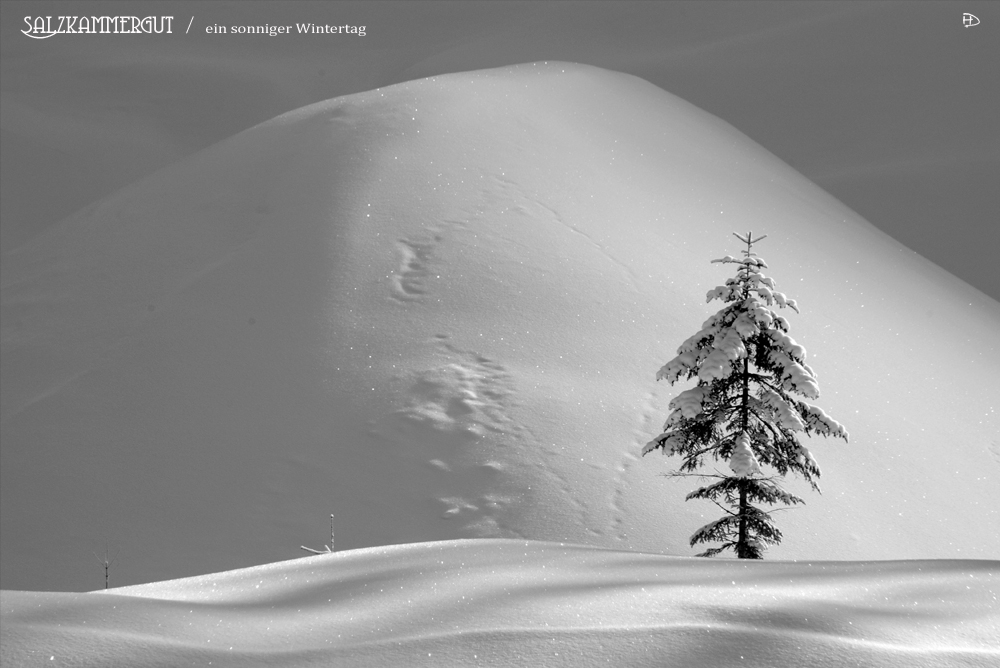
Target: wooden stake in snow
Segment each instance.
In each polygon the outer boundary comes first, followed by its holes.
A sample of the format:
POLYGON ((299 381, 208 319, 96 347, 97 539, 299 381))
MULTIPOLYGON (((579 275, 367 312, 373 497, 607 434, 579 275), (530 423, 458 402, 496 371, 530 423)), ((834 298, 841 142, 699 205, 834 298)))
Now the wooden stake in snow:
POLYGON ((335 551, 334 534, 334 514, 330 514, 331 526, 331 544, 324 546, 325 550, 317 550, 303 546, 299 546, 304 550, 316 554, 322 554, 331 553, 335 551))

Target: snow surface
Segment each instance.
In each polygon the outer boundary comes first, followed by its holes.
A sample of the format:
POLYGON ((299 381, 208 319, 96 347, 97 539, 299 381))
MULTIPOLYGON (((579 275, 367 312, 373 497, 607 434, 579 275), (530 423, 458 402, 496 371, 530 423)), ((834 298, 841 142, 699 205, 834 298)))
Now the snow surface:
POLYGON ((0 657, 4 666, 279 666, 292 668, 311 666, 573 666, 683 667, 712 666, 841 668, 847 666, 915 668, 982 667, 1000 664, 996 633, 1000 620, 1000 563, 970 560, 862 562, 759 562, 655 555, 549 542, 490 539, 448 541, 351 550, 216 574, 89 593, 2 592, 0 599, 4 636, 0 657))
POLYGON ((825 393, 815 402, 851 431, 851 444, 816 439, 808 444, 824 472, 822 497, 790 484, 808 503, 779 517, 786 542, 768 555, 777 559, 995 559, 1000 553, 1000 443, 996 409, 1000 401, 1000 305, 887 237, 729 125, 640 79, 587 66, 537 63, 419 80, 311 105, 252 128, 92 204, 26 245, 4 252, 2 268, 0 580, 4 589, 87 591, 104 583, 91 552, 121 549, 112 585, 163 580, 290 559, 325 540, 328 514, 336 514, 338 549, 460 538, 521 538, 688 556, 690 533, 719 514, 711 504, 682 501, 693 486, 659 477, 677 462, 640 453, 668 415, 668 401, 682 389, 654 381, 656 371, 713 310, 703 296, 729 274, 709 260, 739 249, 732 231, 769 235, 759 248, 777 285, 801 305, 788 319, 825 393))

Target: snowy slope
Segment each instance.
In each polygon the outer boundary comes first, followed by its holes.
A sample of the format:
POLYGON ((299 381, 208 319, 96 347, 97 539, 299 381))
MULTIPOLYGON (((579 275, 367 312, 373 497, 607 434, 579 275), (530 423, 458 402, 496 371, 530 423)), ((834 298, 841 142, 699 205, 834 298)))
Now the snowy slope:
POLYGON ((995 635, 1000 619, 1000 562, 967 560, 868 562, 754 562, 672 557, 545 542, 506 540, 465 540, 362 549, 186 579, 87 593, 3 592, 0 607, 4 623, 3 665, 90 666, 373 666, 573 666, 690 666, 926 668, 979 667, 1000 663, 995 635))
POLYGON ((102 582, 90 551, 122 548, 113 583, 148 582, 287 559, 324 540, 327 516, 336 513, 338 549, 467 537, 529 538, 686 555, 688 535, 718 510, 682 500, 689 487, 658 477, 673 464, 662 457, 638 458, 642 446, 661 426, 676 388, 654 383, 654 373, 713 310, 703 294, 728 275, 709 259, 738 251, 733 230, 769 235, 759 248, 781 290, 799 301, 803 315, 791 317, 791 334, 808 349, 824 395, 816 402, 849 428, 853 441, 812 444, 823 471, 824 496, 806 493, 808 506, 779 516, 787 541, 771 557, 818 559, 996 558, 1000 462, 996 409, 1000 399, 1000 305, 888 238, 726 123, 635 77, 579 65, 539 63, 421 80, 312 105, 248 130, 88 207, 38 239, 2 256, 2 484, 3 588, 92 590, 102 582))

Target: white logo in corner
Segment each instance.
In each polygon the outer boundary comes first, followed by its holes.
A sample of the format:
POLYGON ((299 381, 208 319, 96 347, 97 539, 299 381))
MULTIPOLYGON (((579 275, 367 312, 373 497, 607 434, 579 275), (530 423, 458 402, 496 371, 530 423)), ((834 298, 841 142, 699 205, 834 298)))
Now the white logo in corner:
POLYGON ((980 19, 974 15, 970 13, 963 13, 963 26, 967 28, 970 27, 975 26, 980 24, 980 19))

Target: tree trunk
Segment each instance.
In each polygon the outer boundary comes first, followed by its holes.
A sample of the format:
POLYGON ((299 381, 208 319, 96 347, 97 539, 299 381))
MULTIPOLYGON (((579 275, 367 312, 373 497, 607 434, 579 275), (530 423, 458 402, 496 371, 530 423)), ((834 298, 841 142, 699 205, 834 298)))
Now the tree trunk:
MULTIPOLYGON (((740 494, 738 514, 739 518, 739 533, 735 552, 739 559, 752 558, 752 551, 750 551, 747 521, 748 514, 747 491, 747 480, 742 477, 739 481, 740 494)), ((742 380, 741 428, 744 433, 748 431, 749 421, 749 349, 743 363, 742 380)), ((745 240, 747 244, 746 257, 750 258, 753 241, 752 233, 748 233, 745 240)), ((742 286, 743 298, 745 299, 749 297, 750 287, 745 281, 742 286)))
MULTIPOLYGON (((747 485, 745 479, 740 479, 739 484, 740 495, 738 512, 739 518, 739 533, 736 552, 738 558, 751 558, 748 541, 747 528, 747 485)), ((749 420, 749 355, 744 357, 743 376, 743 389, 741 410, 742 426, 743 433, 747 431, 749 420)))
POLYGON ((738 542, 736 548, 737 558, 751 558, 748 549, 747 522, 747 500, 746 483, 742 479, 739 484, 740 491, 739 512, 739 531, 738 542))

